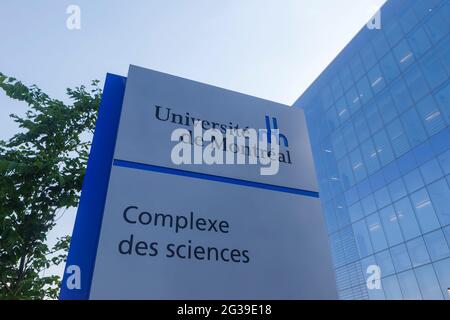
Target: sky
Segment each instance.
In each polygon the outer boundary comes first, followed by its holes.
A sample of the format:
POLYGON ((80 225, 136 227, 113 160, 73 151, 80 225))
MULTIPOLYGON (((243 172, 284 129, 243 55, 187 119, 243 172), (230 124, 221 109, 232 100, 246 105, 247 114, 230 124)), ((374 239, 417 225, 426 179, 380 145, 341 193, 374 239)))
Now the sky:
MULTIPOLYGON (((68 102, 65 93, 66 88, 90 83, 94 78, 103 81, 107 72, 126 76, 129 65, 133 64, 289 105, 299 97, 375 13, 385 0, 153 0, 70 0, 16 0, 12 1, 0 0, 0 40, 0 72, 16 78, 29 85, 36 84, 52 97, 68 102), (81 30, 69 30, 65 24, 69 16, 66 11, 70 5, 78 5, 81 11, 81 30)), ((19 130, 8 114, 13 113, 24 114, 26 105, 13 101, 0 92, 0 139, 7 139, 19 130)), ((75 207, 59 215, 57 225, 49 236, 49 243, 54 243, 56 237, 71 234, 76 213, 75 207)), ((59 274, 63 272, 62 267, 47 272, 59 274)))

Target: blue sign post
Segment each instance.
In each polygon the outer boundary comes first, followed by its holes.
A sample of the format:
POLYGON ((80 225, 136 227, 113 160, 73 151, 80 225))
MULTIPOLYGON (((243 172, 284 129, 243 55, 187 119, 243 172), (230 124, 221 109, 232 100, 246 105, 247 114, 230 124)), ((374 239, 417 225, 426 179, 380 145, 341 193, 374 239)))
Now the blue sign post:
POLYGON ((61 284, 60 299, 65 300, 88 300, 89 296, 102 221, 111 170, 116 139, 126 84, 126 78, 121 76, 107 73, 101 104, 99 108, 99 112, 83 185, 73 233, 71 241, 70 251, 67 260, 63 280, 61 284), (73 277, 74 285, 80 288, 69 288, 71 282, 69 277, 73 277))

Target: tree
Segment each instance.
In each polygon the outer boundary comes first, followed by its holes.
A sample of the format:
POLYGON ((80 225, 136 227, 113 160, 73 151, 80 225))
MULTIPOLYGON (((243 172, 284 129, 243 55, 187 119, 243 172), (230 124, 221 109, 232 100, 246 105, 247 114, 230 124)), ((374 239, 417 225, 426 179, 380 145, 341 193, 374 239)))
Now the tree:
POLYGON ((94 129, 102 93, 98 81, 93 81, 89 88, 82 86, 67 90, 70 104, 51 98, 36 86, 26 86, 19 81, 0 73, 0 87, 8 97, 26 103, 28 108, 24 116, 10 115, 22 130, 6 141, 0 140, 0 299, 34 299, 57 298, 60 280, 58 276, 43 276, 42 271, 53 265, 57 265, 65 261, 70 237, 61 238, 52 249, 46 243, 47 233, 54 227, 57 210, 77 206, 89 152, 90 142, 94 129))

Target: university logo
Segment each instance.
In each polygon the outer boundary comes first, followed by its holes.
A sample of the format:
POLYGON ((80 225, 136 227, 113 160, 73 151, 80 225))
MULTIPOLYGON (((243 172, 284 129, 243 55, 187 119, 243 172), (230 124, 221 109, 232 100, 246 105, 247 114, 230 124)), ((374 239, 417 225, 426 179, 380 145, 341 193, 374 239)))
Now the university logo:
MULTIPOLYGON (((266 115, 265 118, 266 127, 267 131, 267 140, 270 145, 271 141, 271 134, 272 130, 279 130, 277 118, 272 117, 272 123, 273 127, 271 127, 271 124, 270 117, 266 115)), ((282 145, 281 144, 281 140, 283 140, 284 145, 287 149, 288 145, 288 140, 286 136, 280 133, 279 134, 279 139, 278 144, 282 145)))
POLYGON ((183 115, 173 112, 171 108, 164 108, 160 106, 155 106, 155 118, 161 121, 165 121, 191 128, 176 128, 171 135, 171 142, 178 142, 171 150, 171 160, 175 165, 188 164, 261 164, 260 175, 273 175, 279 172, 279 163, 292 164, 290 155, 288 139, 285 135, 279 133, 278 118, 265 115, 265 129, 243 128, 237 124, 230 122, 226 124, 195 118, 188 111, 183 115), (280 145, 284 146, 285 151, 280 151, 280 145))

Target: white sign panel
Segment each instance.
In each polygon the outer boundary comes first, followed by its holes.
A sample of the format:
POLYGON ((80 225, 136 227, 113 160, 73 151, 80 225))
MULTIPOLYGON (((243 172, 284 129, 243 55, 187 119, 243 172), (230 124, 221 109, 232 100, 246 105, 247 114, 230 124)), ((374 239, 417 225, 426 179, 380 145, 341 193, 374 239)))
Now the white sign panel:
POLYGON ((328 243, 318 196, 313 164, 303 111, 265 100, 142 68, 131 66, 127 81, 110 175, 89 295, 90 299, 336 299, 336 290, 328 243), (195 123, 200 124, 203 130, 216 129, 224 134, 227 128, 279 130, 279 168, 275 175, 261 175, 261 164, 175 164, 171 155, 176 142, 171 140, 172 131, 181 128, 193 132, 195 123))

